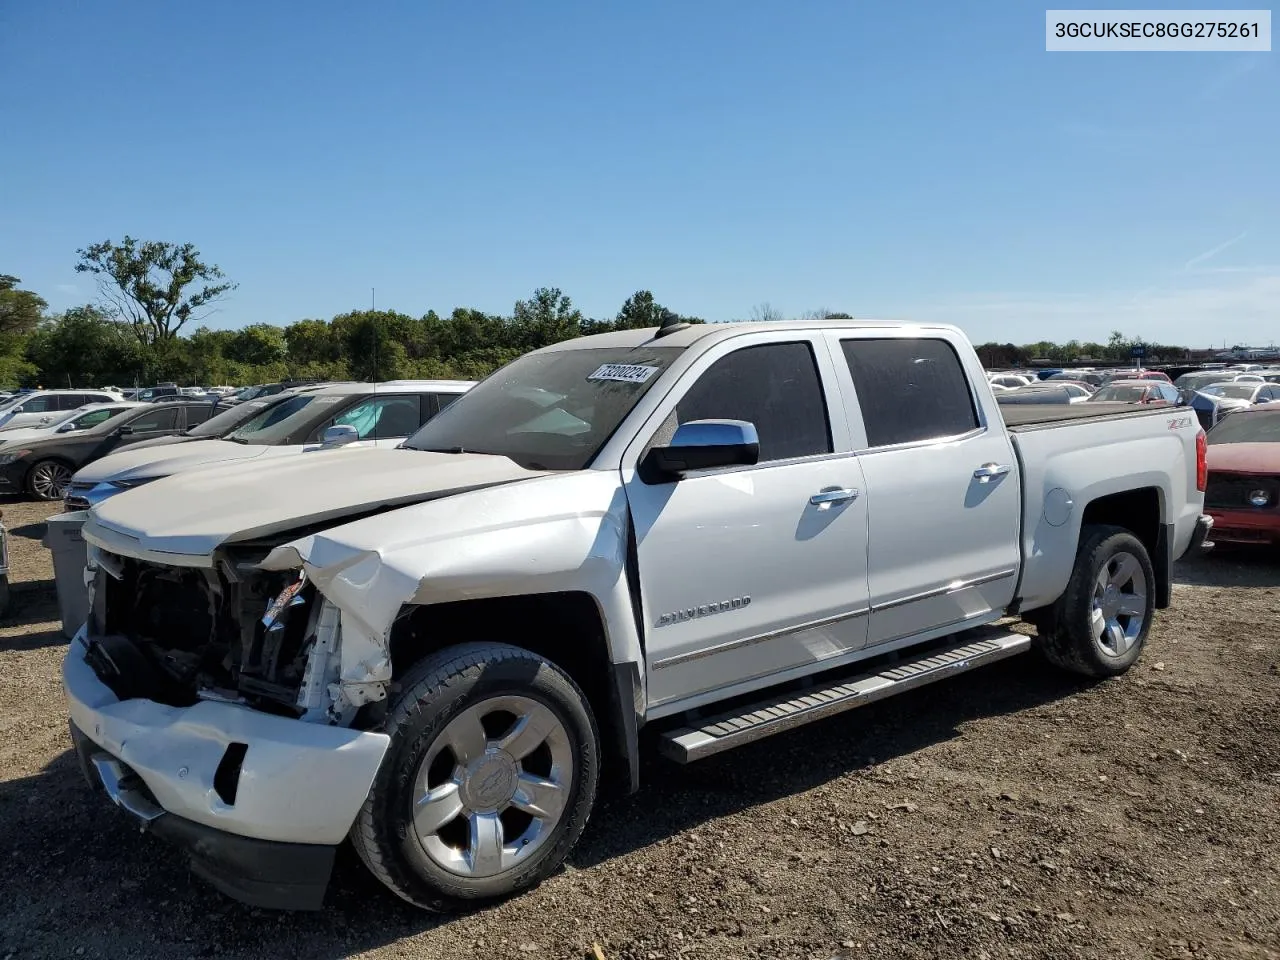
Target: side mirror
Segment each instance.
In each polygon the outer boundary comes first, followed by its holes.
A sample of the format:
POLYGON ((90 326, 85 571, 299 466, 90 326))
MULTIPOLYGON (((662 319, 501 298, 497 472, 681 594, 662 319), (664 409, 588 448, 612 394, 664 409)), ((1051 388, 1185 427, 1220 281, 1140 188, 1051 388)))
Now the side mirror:
POLYGON ((759 441, 755 426, 751 422, 736 420, 698 420, 680 425, 668 445, 652 448, 646 458, 649 470, 659 475, 665 480, 679 479, 685 472, 737 465, 755 465, 759 460, 759 441))
POLYGON ((70 432, 76 429, 76 426, 74 422, 67 422, 57 427, 55 432, 60 434, 70 432))
POLYGON ((126 424, 118 428, 117 433, 120 436, 130 436, 134 434, 134 429, 132 425, 126 424))
POLYGON ((356 428, 350 425, 333 425, 325 429, 322 435, 322 448, 335 448, 349 444, 359 439, 359 433, 356 428))

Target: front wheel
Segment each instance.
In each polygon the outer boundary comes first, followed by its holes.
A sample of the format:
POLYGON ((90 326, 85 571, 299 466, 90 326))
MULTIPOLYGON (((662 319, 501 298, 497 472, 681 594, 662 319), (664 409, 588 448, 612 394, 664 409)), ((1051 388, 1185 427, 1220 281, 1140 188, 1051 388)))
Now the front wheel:
POLYGON ((1076 673, 1099 678, 1119 675, 1127 671, 1139 657, 1147 639, 1154 610, 1154 572, 1147 550, 1138 538, 1123 528, 1106 525, 1092 525, 1082 528, 1075 565, 1064 594, 1039 622, 1039 642, 1044 654, 1053 664, 1076 673))
POLYGON ((73 472, 67 465, 55 460, 45 460, 39 462, 32 467, 28 475, 28 488, 30 493, 40 500, 49 501, 61 499, 71 481, 73 472))
POLYGON ((507 896, 539 882, 560 866, 580 837, 594 802, 599 772, 598 732, 587 702, 575 683, 554 664, 528 651, 501 643, 454 646, 431 656, 410 670, 401 682, 402 692, 389 710, 383 726, 393 742, 351 831, 355 849, 375 876, 404 899, 426 909, 449 910, 507 896))

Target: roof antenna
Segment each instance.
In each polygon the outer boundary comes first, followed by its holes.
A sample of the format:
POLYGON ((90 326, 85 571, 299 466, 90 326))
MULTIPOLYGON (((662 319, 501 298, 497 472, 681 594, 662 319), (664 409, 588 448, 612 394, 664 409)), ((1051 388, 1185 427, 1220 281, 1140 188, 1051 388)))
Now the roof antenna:
POLYGON ((687 328, 692 325, 680 320, 679 316, 673 313, 669 313, 664 317, 653 339, 658 339, 687 328))

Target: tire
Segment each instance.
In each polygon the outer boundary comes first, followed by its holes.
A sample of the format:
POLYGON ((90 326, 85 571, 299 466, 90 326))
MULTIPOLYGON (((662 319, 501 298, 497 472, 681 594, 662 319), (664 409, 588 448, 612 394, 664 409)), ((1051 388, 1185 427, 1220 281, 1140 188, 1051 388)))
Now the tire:
POLYGON ((74 473, 73 469, 61 461, 53 459, 46 459, 38 462, 32 466, 27 475, 26 485, 30 494, 38 500, 51 501, 62 499, 66 489, 74 473))
POLYGON ((382 729, 391 736, 391 745, 350 833, 353 845, 370 872, 400 897, 426 910, 451 911, 506 897, 540 882, 560 866, 578 841, 594 805, 600 769, 598 728, 583 693, 559 667, 529 651, 499 643, 473 643, 448 648, 424 659, 402 677, 401 692, 388 710, 382 729))
POLYGON ((1137 661, 1145 645, 1154 613, 1155 575, 1147 550, 1140 540, 1124 528, 1106 525, 1083 526, 1074 567, 1063 596, 1047 611, 1036 619, 1040 649, 1051 664, 1095 679, 1122 675, 1137 661))

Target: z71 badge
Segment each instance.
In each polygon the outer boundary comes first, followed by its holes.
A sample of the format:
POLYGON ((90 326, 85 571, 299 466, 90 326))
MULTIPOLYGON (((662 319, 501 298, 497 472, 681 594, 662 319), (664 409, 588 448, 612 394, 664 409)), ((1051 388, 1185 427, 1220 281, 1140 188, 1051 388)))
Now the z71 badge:
POLYGON ((1184 416, 1182 417, 1176 417, 1168 419, 1168 429, 1173 430, 1185 428, 1192 425, 1194 418, 1190 416, 1184 416))
POLYGON ((655 626, 659 627, 743 608, 750 604, 751 600, 750 596, 746 596, 697 606, 660 615, 655 626))

